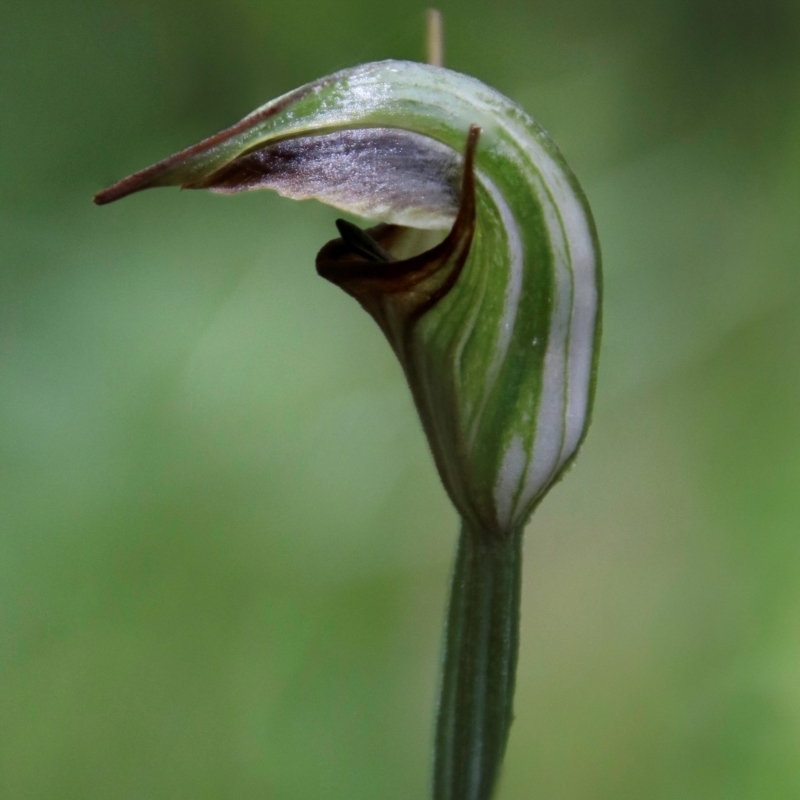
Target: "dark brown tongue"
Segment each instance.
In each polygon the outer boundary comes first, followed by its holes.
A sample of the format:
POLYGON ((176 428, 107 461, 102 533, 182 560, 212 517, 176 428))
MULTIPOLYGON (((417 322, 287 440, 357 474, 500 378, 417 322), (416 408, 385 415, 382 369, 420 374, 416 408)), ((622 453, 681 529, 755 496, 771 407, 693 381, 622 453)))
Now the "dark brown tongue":
POLYGON ((337 219, 335 223, 343 241, 351 251, 370 261, 387 263, 395 260, 387 251, 383 249, 369 233, 344 219, 337 219))

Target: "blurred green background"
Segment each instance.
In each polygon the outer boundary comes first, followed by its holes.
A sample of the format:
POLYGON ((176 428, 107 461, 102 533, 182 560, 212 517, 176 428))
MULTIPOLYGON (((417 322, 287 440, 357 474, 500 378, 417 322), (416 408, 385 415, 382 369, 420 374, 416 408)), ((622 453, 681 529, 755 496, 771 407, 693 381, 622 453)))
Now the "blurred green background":
MULTIPOLYGON (((0 7, 0 792, 2 800, 406 799, 426 797, 442 621, 457 522, 437 479, 398 366, 372 320, 312 268, 316 249, 333 234, 334 210, 257 193, 230 198, 162 190, 96 209, 90 196, 105 185, 229 124, 272 97, 342 67, 380 58, 422 58, 423 5, 411 2, 226 0, 5 0, 0 7)), ((795 0, 510 0, 506 2, 444 2, 447 65, 481 78, 522 104, 553 134, 584 185, 598 220, 606 271, 605 333, 595 424, 575 469, 544 503, 528 530, 517 713, 499 800, 784 800, 800 798, 800 6, 795 0)))

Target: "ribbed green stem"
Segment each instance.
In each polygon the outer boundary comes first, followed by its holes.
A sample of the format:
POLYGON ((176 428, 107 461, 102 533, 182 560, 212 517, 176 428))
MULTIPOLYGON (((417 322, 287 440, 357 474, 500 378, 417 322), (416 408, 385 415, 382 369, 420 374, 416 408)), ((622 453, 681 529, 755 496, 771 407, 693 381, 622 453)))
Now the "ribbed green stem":
POLYGON ((433 789, 433 800, 490 800, 500 769, 513 716, 513 698, 518 648, 522 531, 502 539, 464 525, 461 532, 452 584, 446 631, 444 664, 435 743, 433 789))

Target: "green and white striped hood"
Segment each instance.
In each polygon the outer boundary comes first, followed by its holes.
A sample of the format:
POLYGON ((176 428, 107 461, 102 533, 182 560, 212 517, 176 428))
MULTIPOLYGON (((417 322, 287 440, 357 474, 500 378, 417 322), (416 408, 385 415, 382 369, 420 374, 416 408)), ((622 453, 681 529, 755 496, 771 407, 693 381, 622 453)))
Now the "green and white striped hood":
POLYGON ((340 240, 323 247, 318 263, 319 271, 354 295, 377 319, 402 362, 443 483, 467 524, 501 536, 521 527, 540 498, 572 461, 587 429, 593 393, 600 324, 600 254, 592 216, 577 181, 547 134, 517 105, 477 80, 445 69, 412 62, 385 61, 338 72, 270 102, 227 130, 120 182, 96 197, 101 204, 144 188, 171 185, 227 191, 266 187, 295 198, 314 197, 352 213, 388 223, 369 232, 394 261, 388 265, 370 264, 340 240), (416 229, 448 229, 448 245, 411 254, 416 229), (471 127, 474 131, 468 163, 462 157, 471 127), (413 268, 416 282, 394 280, 413 268), (380 269, 395 277, 381 282, 380 269))

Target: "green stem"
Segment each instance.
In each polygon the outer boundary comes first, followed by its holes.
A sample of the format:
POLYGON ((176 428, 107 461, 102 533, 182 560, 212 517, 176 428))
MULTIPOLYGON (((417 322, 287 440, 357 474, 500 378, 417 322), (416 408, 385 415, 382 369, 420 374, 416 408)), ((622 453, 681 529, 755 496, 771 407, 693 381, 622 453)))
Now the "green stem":
POLYGON ((503 538, 469 528, 464 522, 461 532, 452 584, 446 631, 444 664, 435 743, 433 789, 433 800, 490 800, 502 762, 513 714, 512 708, 518 647, 522 549, 522 530, 503 538))

